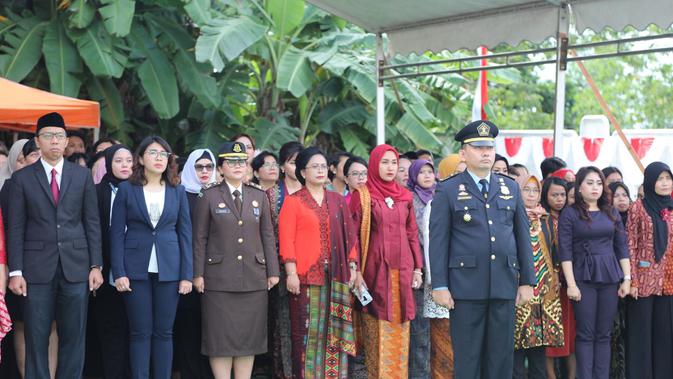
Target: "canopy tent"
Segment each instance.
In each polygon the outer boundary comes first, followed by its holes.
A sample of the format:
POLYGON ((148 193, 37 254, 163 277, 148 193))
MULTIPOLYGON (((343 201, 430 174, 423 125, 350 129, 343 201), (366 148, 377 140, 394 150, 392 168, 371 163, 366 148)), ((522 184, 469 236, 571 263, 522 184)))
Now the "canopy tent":
MULTIPOLYGON (((383 81, 396 79, 394 75, 385 76, 383 71, 396 66, 385 66, 381 35, 385 32, 390 42, 390 53, 410 54, 431 51, 466 49, 474 50, 479 46, 494 47, 503 43, 515 45, 522 41, 542 42, 550 37, 556 37, 556 93, 554 151, 562 151, 565 97, 565 72, 568 59, 568 35, 571 19, 576 30, 581 33, 587 29, 598 31, 608 27, 619 31, 630 25, 641 31, 652 23, 667 29, 673 22, 673 0, 442 0, 423 0, 419 1, 397 0, 307 0, 315 5, 331 13, 341 17, 377 35, 377 61, 379 65, 377 72, 377 142, 382 144, 385 140, 383 81)), ((652 49, 648 51, 662 51, 662 49, 652 49)), ((645 50, 636 53, 649 52, 645 50)))
POLYGON ((44 114, 56 111, 62 115, 68 128, 100 128, 100 110, 99 103, 94 101, 82 100, 54 94, 27 86, 22 85, 0 77, 0 128, 24 132, 34 132, 37 119, 44 114))

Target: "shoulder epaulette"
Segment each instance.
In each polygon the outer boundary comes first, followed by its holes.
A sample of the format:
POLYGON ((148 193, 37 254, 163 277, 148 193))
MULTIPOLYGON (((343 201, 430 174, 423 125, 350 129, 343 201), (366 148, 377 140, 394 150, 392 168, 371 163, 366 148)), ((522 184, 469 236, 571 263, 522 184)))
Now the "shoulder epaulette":
POLYGON ((494 173, 494 174, 502 176, 511 180, 516 181, 516 179, 506 174, 502 173, 494 173))
POLYGON ((461 174, 461 172, 457 172, 452 175, 448 177, 441 180, 439 181, 442 182, 443 182, 457 176, 461 174))
POLYGON ((204 192, 208 190, 216 187, 220 185, 221 182, 212 182, 214 183, 209 183, 203 186, 201 190, 198 195, 199 198, 203 197, 204 192))
POLYGON ((249 187, 254 188, 256 189, 264 192, 263 188, 258 184, 251 182, 247 183, 245 183, 243 184, 249 187))

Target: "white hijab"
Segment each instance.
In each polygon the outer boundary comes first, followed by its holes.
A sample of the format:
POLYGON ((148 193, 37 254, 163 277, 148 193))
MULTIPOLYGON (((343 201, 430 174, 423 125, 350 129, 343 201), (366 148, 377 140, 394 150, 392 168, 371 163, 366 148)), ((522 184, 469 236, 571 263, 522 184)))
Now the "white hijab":
MULTIPOLYGON (((206 153, 209 155, 213 165, 216 166, 217 162, 212 152, 208 149, 198 149, 190 153, 181 174, 181 184, 184 185, 187 192, 196 194, 200 192, 203 186, 199 180, 194 166, 199 159, 206 153)), ((212 172, 210 179, 208 183, 215 183, 217 178, 216 171, 215 168, 212 172)))
POLYGON ((14 171, 14 167, 18 158, 22 151, 23 147, 28 141, 28 139, 20 139, 15 142, 11 147, 9 151, 8 156, 7 162, 0 172, 0 190, 7 179, 11 177, 14 171))

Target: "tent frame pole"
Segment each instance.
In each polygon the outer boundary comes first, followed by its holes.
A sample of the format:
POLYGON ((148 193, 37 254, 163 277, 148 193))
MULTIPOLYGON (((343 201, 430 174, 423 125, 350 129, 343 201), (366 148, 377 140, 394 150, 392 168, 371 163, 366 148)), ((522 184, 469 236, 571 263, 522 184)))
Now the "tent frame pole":
POLYGON ((384 74, 384 66, 385 62, 384 58, 382 33, 376 33, 376 56, 377 74, 376 105, 376 140, 377 145, 384 144, 385 142, 385 101, 384 82, 383 78, 384 74))
POLYGON ((554 128, 554 156, 561 156, 563 153, 562 149, 563 145, 564 118, 565 114, 566 74, 567 67, 568 47, 569 17, 567 5, 563 5, 559 9, 558 26, 556 60, 556 73, 555 80, 556 84, 555 95, 555 109, 554 113, 555 117, 554 128))

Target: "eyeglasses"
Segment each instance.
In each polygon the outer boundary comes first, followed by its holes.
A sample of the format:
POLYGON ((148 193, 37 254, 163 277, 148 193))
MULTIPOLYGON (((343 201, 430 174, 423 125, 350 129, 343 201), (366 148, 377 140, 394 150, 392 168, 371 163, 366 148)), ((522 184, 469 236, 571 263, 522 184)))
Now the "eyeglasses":
POLYGON ((540 194, 540 190, 536 188, 523 188, 522 191, 523 193, 536 194, 540 194))
POLYGON ((242 167, 246 165, 246 160, 242 160, 236 159, 238 160, 225 160, 226 163, 228 167, 232 168, 237 166, 242 167))
POLYGON ((307 166, 308 169, 317 170, 321 170, 323 171, 328 169, 328 166, 325 164, 314 164, 310 166, 307 166))
POLYGON ((160 151, 153 149, 147 151, 147 154, 151 157, 155 159, 156 159, 159 157, 161 157, 163 159, 167 159, 170 155, 171 154, 165 151, 160 151))
POLYGON ((44 132, 46 133, 42 133, 38 136, 42 137, 47 140, 51 140, 55 138, 58 140, 63 140, 67 137, 66 133, 58 132, 44 132))
POLYGON ((270 169, 275 168, 279 168, 279 164, 271 162, 266 162, 260 167, 270 169))
POLYGON ((366 178, 368 173, 367 172, 367 171, 358 172, 356 171, 352 171, 354 172, 350 172, 348 176, 355 178, 355 177, 360 178, 366 178))
POLYGON ((209 171, 207 172, 213 171, 214 167, 214 165, 212 164, 206 164, 204 165, 200 164, 196 164, 194 167, 197 172, 200 171, 209 171))

